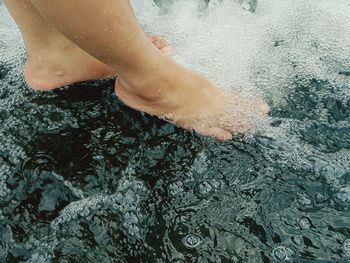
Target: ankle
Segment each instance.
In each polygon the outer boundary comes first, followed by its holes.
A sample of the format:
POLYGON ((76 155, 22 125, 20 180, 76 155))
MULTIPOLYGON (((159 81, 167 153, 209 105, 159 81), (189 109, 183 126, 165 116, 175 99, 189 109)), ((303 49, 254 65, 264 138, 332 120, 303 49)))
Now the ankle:
POLYGON ((116 89, 116 94, 121 100, 129 106, 155 115, 174 114, 177 116, 184 116, 187 114, 186 109, 191 108, 196 109, 197 112, 204 116, 207 114, 207 106, 211 110, 217 112, 221 111, 223 105, 220 104, 214 105, 213 101, 223 101, 224 99, 220 91, 205 78, 185 68, 179 66, 174 68, 168 68, 168 72, 165 71, 150 75, 153 77, 141 81, 136 85, 132 85, 122 78, 117 78, 116 89))

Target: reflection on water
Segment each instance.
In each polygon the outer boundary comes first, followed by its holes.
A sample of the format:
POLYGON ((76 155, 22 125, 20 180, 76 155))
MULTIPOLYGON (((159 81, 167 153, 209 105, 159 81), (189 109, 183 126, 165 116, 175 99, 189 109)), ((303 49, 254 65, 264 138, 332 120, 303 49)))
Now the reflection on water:
POLYGON ((175 128, 171 125, 129 109, 117 100, 113 92, 113 81, 100 81, 81 84, 46 93, 36 93, 25 87, 20 68, 24 60, 18 34, 4 10, 0 9, 0 261, 15 262, 161 262, 314 262, 319 259, 328 262, 347 262, 350 258, 350 155, 349 36, 345 23, 349 21, 348 1, 339 0, 336 5, 329 1, 283 1, 275 4, 267 0, 260 2, 255 14, 246 13, 228 1, 217 4, 211 1, 207 16, 194 16, 190 5, 180 4, 184 9, 159 16, 156 7, 141 3, 135 7, 144 26, 168 37, 177 47, 177 60, 205 74, 226 89, 232 88, 232 80, 238 86, 263 94, 272 106, 271 116, 258 134, 241 136, 228 143, 221 143, 175 128), (332 10, 320 21, 312 20, 326 10, 332 10), (210 29, 197 32, 194 27, 210 29), (139 15, 141 7, 145 10, 143 17, 139 15))

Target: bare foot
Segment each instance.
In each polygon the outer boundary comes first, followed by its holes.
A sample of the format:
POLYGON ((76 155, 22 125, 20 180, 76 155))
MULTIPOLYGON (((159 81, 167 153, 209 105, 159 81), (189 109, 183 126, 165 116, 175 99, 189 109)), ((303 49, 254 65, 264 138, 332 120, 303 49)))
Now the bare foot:
POLYGON ((60 49, 56 50, 41 50, 32 54, 28 54, 24 70, 24 76, 28 85, 35 90, 46 91, 51 90, 66 85, 87 80, 99 79, 108 77, 112 77, 116 74, 115 70, 89 55, 76 46, 70 45, 67 49, 63 50, 60 49))
POLYGON ((164 77, 158 78, 154 80, 142 87, 136 87, 121 77, 117 79, 115 90, 118 97, 127 105, 135 109, 157 116, 185 129, 192 129, 201 134, 211 136, 223 141, 231 139, 233 134, 245 132, 253 127, 255 120, 263 115, 268 113, 269 109, 267 105, 260 99, 252 99, 236 93, 230 93, 224 94, 215 86, 203 77, 189 70, 180 67, 176 67, 164 77))
MULTIPOLYGON (((59 87, 83 81, 113 77, 118 74, 114 69, 94 58, 70 42, 62 44, 64 45, 55 45, 35 51, 28 52, 24 72, 24 76, 26 81, 29 86, 36 90, 45 91, 52 90, 59 87)), ((174 50, 165 40, 160 37, 154 36, 150 34, 146 34, 150 40, 159 50, 168 55, 174 50)))

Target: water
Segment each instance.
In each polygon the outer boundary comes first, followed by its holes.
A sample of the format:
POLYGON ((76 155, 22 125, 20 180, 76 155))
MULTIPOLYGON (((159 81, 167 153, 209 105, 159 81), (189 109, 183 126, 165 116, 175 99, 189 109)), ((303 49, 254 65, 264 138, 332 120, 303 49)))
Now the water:
POLYGON ((113 94, 113 80, 84 83, 46 93, 36 93, 27 88, 22 78, 23 50, 18 33, 2 5, 0 9, 0 262, 140 262, 350 262, 350 94, 349 89, 350 65, 349 2, 345 0, 330 1, 268 0, 259 2, 254 14, 243 9, 236 2, 212 0, 205 11, 197 9, 199 2, 177 1, 165 13, 150 2, 140 1, 134 4, 140 22, 146 31, 165 36, 178 49, 174 59, 202 73, 226 90, 241 90, 263 96, 271 106, 270 116, 260 125, 257 133, 240 136, 226 144, 175 128, 171 125, 127 108, 113 94))

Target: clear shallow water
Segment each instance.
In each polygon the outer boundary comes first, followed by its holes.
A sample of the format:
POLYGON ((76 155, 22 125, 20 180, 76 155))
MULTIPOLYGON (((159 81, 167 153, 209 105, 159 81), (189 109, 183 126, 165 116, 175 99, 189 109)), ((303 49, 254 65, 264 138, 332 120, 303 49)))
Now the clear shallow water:
POLYGON ((175 128, 171 125, 126 108, 113 95, 113 81, 100 81, 77 85, 49 93, 35 93, 25 86, 20 68, 23 63, 23 51, 18 34, 4 9, 0 8, 0 261, 15 262, 140 262, 348 262, 350 258, 350 158, 349 36, 346 24, 349 20, 348 1, 280 1, 276 3, 266 0, 258 6, 254 15, 229 2, 209 6, 208 14, 198 15, 197 5, 181 3, 168 14, 160 16, 154 6, 142 3, 135 6, 140 21, 147 30, 164 35, 177 47, 176 60, 203 73, 226 89, 246 89, 263 95, 271 105, 271 117, 261 126, 259 134, 240 137, 228 143, 221 143, 175 128))

